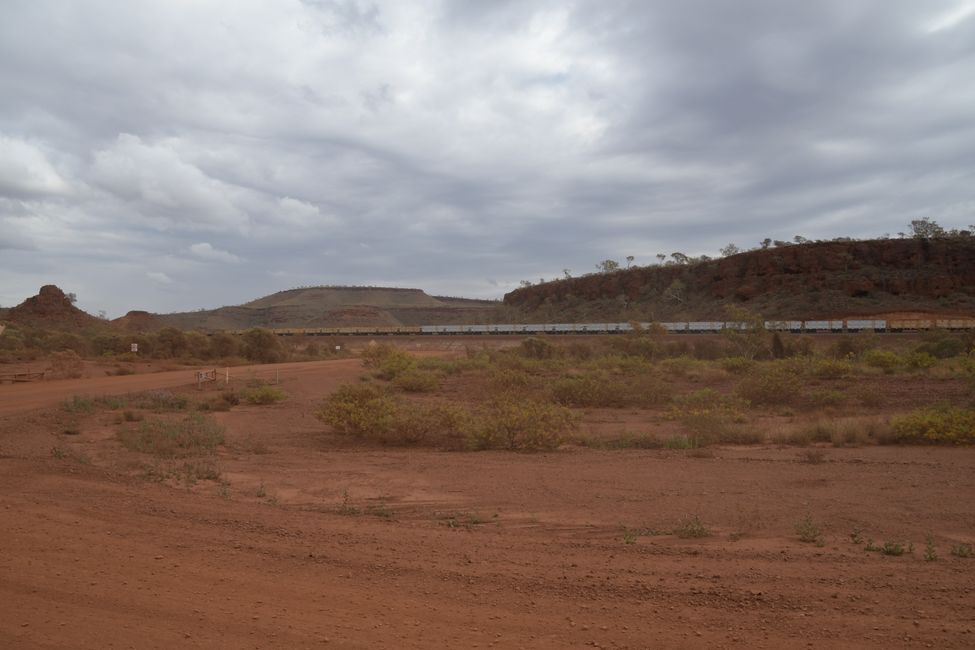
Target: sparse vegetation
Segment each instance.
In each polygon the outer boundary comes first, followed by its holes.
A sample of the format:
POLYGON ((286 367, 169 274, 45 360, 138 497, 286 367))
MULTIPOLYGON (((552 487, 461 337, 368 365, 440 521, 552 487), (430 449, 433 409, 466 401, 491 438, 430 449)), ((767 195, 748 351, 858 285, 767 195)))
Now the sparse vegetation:
POLYGON ((951 546, 950 553, 952 556, 965 559, 975 558, 975 547, 969 543, 959 543, 951 546))
MULTIPOLYGON (((262 385, 262 386, 244 389, 240 394, 240 398, 250 404, 259 405, 267 405, 276 403, 282 401, 287 397, 284 391, 277 387, 268 385, 262 385)), ((225 399, 221 400, 229 406, 229 401, 225 399)))
POLYGON ((117 437, 124 447, 133 451, 150 454, 162 458, 178 458, 212 453, 218 445, 224 444, 223 428, 211 419, 199 413, 193 413, 181 418, 157 417, 145 420, 134 428, 121 430, 117 437))
POLYGON ((804 543, 810 543, 818 545, 822 545, 824 542, 823 532, 820 526, 814 522, 811 515, 807 515, 797 522, 795 527, 795 531, 800 541, 804 543))
POLYGON ((711 531, 700 519, 697 515, 683 516, 673 530, 673 534, 682 539, 703 538, 711 536, 711 531))

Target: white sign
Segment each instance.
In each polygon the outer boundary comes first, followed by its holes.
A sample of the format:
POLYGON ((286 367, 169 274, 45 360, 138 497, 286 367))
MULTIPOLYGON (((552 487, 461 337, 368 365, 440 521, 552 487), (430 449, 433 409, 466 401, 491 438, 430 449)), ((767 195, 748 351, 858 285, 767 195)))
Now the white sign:
POLYGON ((130 347, 131 352, 133 353, 137 353, 138 351, 138 344, 136 343, 132 343, 130 347))
POLYGON ((336 345, 335 348, 336 351, 340 351, 341 349, 341 345, 336 345))

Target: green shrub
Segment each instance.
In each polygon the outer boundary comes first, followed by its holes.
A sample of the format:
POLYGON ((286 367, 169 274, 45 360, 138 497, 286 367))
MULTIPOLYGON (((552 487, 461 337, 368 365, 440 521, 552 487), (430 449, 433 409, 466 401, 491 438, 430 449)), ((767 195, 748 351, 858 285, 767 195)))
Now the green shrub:
POLYGON ((131 450, 150 454, 164 458, 184 457, 209 453, 224 441, 223 428, 213 420, 199 413, 193 413, 180 419, 170 418, 156 418, 144 420, 137 429, 120 431, 118 437, 123 446, 131 450))
POLYGON ((133 396, 130 401, 132 406, 156 412, 179 411, 187 408, 189 401, 186 397, 176 395, 169 391, 165 390, 157 390, 155 391, 149 391, 133 396))
POLYGON ((387 444, 433 444, 462 438, 468 419, 467 414, 454 407, 421 404, 398 398, 383 387, 367 384, 350 384, 340 387, 338 391, 326 399, 316 416, 338 432, 387 444))
POLYGON ((422 370, 414 367, 406 370, 398 374, 393 380, 393 385, 402 390, 408 392, 434 392, 440 388, 444 377, 441 373, 427 370, 422 370))
POLYGON ((599 371, 561 377, 553 382, 551 388, 552 398, 555 402, 567 406, 586 408, 603 407, 608 408, 649 407, 665 403, 671 398, 672 388, 653 375, 643 374, 634 375, 614 374, 599 371))
POLYGON ((259 328, 248 329, 243 335, 240 350, 243 356, 252 362, 261 363, 274 363, 282 361, 286 356, 278 338, 270 330, 259 328))
POLYGON ((698 516, 686 516, 681 519, 673 530, 673 534, 678 537, 683 539, 702 538, 710 536, 711 532, 709 528, 701 522, 698 516))
POLYGON ((558 348, 550 342, 540 338, 534 337, 530 337, 522 341, 518 350, 521 355, 527 358, 536 359, 549 359, 554 358, 557 354, 558 348))
POLYGON ((553 449, 559 445, 563 434, 575 429, 577 418, 567 409, 550 403, 533 400, 509 393, 494 396, 480 411, 471 423, 470 444, 475 449, 503 449, 525 451, 553 449))
POLYGON ((917 370, 926 370, 932 367, 937 363, 937 359, 929 354, 924 352, 919 352, 915 351, 908 355, 905 360, 907 367, 917 370))
POLYGON ((848 376, 853 373, 854 369, 853 364, 846 360, 828 359, 822 359, 814 361, 810 369, 810 374, 815 377, 823 379, 838 379, 848 376))
POLYGON ((728 372, 739 375, 747 374, 756 364, 754 360, 743 357, 728 357, 720 361, 721 367, 728 372))
POLYGON ((337 432, 356 436, 381 435, 390 429, 396 416, 396 402, 386 389, 372 384, 348 384, 342 386, 334 393, 326 399, 316 415, 319 419, 333 427, 337 432))
POLYGON ((244 389, 240 394, 240 397, 249 404, 260 405, 264 405, 273 404, 282 401, 286 398, 285 392, 279 388, 273 386, 265 385, 257 387, 244 389))
POLYGON ((771 406, 788 405, 794 403, 800 395, 802 383, 799 377, 780 366, 768 364, 763 364, 752 370, 739 384, 736 389, 738 395, 752 404, 757 405, 771 406))
POLYGON ((62 410, 69 413, 90 413, 94 411, 95 407, 95 400, 90 397, 76 395, 62 403, 62 410))
POLYGON ((900 356, 893 352, 885 350, 874 349, 866 352, 861 356, 861 361, 866 365, 870 367, 877 368, 888 374, 893 373, 902 363, 900 356))
POLYGON ((895 442, 965 444, 975 443, 975 410, 946 406, 917 409, 907 415, 892 419, 893 433, 892 437, 895 442))
POLYGON ((945 359, 957 356, 965 352, 966 346, 962 340, 955 338, 941 338, 941 339, 924 343, 916 348, 916 352, 926 354, 938 359, 945 359))

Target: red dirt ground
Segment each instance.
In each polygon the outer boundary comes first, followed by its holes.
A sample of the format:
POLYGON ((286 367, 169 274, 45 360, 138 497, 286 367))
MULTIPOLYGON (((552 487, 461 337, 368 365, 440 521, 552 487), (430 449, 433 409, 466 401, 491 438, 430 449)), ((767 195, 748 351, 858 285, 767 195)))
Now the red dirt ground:
POLYGON ((975 542, 975 450, 965 448, 870 447, 824 450, 825 463, 800 462, 797 449, 766 446, 716 448, 712 457, 694 457, 681 451, 563 449, 537 454, 443 452, 429 449, 386 449, 350 443, 330 433, 312 415, 321 396, 362 373, 355 359, 231 369, 236 377, 279 375, 288 400, 273 406, 240 406, 216 416, 228 431, 218 459, 225 485, 203 480, 191 486, 144 478, 145 457, 118 446, 111 411, 93 414, 78 436, 63 436, 56 429, 57 404, 66 397, 173 387, 192 382, 192 371, 0 386, 0 646, 14 648, 435 648, 448 647, 509 648, 975 648, 974 560, 951 556, 951 545, 975 542), (898 557, 866 552, 848 538, 857 527, 877 543, 913 540, 915 552, 898 557), (709 538, 682 539, 670 533, 682 518, 693 514, 712 529, 709 538), (800 543, 794 525, 807 514, 823 529, 824 545, 800 543), (922 560, 928 534, 937 548, 937 561, 922 560))

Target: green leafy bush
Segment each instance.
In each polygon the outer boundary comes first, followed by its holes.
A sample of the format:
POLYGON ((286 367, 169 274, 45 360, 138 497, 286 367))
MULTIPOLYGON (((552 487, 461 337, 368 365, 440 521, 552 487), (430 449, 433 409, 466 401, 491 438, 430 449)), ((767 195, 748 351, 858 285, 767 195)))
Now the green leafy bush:
POLYGON ((362 437, 382 434, 390 429, 396 417, 396 400, 382 387, 371 384, 348 384, 342 386, 324 401, 323 406, 315 413, 317 417, 340 433, 362 437))
POLYGON ((866 365, 870 367, 877 368, 888 374, 893 373, 903 362, 899 355, 893 352, 885 350, 874 349, 866 352, 861 356, 861 361, 866 365))
POLYGON ((480 411, 472 421, 469 437, 471 446, 475 449, 501 449, 527 451, 554 449, 561 443, 562 435, 574 429, 578 419, 567 409, 550 403, 533 400, 509 393, 494 396, 480 411))
POLYGON ((926 370, 936 365, 937 359, 929 354, 924 352, 918 352, 916 351, 909 354, 905 360, 907 367, 917 370, 926 370))
POLYGON ((387 444, 440 444, 463 438, 463 432, 467 427, 468 415, 462 411, 451 406, 422 404, 399 398, 389 392, 386 388, 369 384, 349 384, 342 387, 324 401, 316 416, 338 432, 387 444))
POLYGON ((907 415, 892 419, 893 433, 892 437, 895 442, 966 444, 975 443, 975 410, 946 406, 917 409, 907 415))
POLYGON ((727 357, 729 358, 722 359, 720 363, 722 368, 728 372, 739 375, 747 374, 756 364, 754 360, 743 357, 727 357))
POLYGON ((846 360, 830 359, 821 359, 814 362, 810 369, 810 374, 818 378, 825 379, 837 379, 845 377, 853 373, 854 369, 853 364, 846 360))

